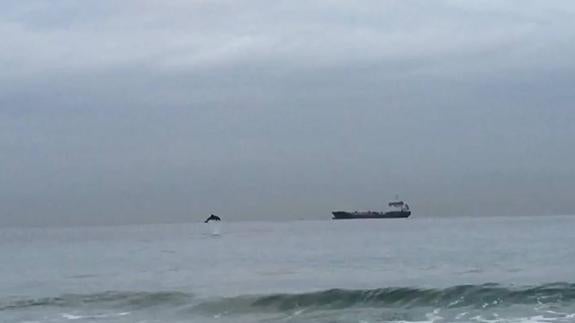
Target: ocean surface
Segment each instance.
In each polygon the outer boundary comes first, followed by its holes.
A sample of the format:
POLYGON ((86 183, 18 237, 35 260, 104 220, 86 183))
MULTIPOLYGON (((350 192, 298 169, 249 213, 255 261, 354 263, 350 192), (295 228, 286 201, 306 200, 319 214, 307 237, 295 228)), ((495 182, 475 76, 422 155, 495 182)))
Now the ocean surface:
POLYGON ((529 217, 434 218, 415 217, 410 219, 271 222, 239 222, 68 228, 0 228, 0 322, 314 322, 575 322, 575 216, 541 216, 529 217))

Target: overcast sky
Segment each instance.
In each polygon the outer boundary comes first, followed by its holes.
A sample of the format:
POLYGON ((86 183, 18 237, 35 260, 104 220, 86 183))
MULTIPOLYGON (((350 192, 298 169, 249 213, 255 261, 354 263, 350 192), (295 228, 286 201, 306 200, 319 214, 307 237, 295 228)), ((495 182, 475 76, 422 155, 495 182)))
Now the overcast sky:
POLYGON ((538 1, 383 0, 354 1, 122 0, 4 0, 0 5, 0 225, 67 225, 199 221, 212 212, 228 220, 329 219, 331 210, 380 209, 397 194, 409 202, 418 217, 451 216, 575 214, 575 4, 572 0, 538 1))

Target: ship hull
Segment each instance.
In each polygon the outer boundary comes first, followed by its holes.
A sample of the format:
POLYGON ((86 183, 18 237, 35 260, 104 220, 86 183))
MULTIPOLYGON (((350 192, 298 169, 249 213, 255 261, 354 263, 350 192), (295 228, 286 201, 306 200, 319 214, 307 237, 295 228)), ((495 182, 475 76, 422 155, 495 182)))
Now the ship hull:
POLYGON ((379 219, 400 218, 406 218, 411 215, 411 211, 401 211, 379 212, 354 212, 336 211, 332 213, 334 220, 341 219, 379 219))

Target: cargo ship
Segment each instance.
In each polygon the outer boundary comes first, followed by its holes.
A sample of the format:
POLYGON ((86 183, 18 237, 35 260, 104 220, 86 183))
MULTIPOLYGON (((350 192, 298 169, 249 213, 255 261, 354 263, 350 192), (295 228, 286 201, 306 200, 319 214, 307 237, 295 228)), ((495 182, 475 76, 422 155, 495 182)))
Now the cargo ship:
POLYGON ((392 202, 389 202, 388 205, 390 209, 387 211, 355 211, 351 212, 345 211, 336 211, 332 212, 333 219, 374 219, 397 218, 406 218, 411 215, 411 211, 407 203, 403 201, 396 201, 392 202))

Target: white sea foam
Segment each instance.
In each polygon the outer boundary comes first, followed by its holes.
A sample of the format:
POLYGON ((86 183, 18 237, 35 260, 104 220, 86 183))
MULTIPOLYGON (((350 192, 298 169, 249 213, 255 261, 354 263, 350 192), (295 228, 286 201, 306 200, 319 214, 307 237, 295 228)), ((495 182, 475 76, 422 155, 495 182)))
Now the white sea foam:
POLYGON ((62 313, 61 316, 62 317, 68 320, 85 320, 102 319, 118 317, 126 316, 132 314, 129 312, 120 312, 118 313, 107 313, 99 314, 83 315, 67 313, 62 313))

